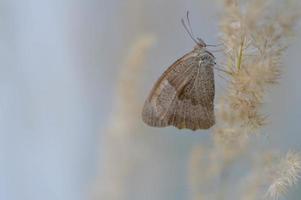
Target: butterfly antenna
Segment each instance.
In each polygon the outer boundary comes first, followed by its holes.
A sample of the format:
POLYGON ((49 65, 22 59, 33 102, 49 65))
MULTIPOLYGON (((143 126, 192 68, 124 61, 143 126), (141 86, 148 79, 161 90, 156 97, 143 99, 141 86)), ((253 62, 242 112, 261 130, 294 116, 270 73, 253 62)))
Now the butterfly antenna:
POLYGON ((193 33, 192 27, 190 21, 189 15, 189 11, 187 11, 186 16, 188 24, 188 27, 190 30, 192 37, 195 38, 194 34, 193 33))
MULTIPOLYGON (((191 38, 197 45, 198 43, 198 42, 194 37, 191 31, 190 31, 185 23, 184 19, 182 17, 181 21, 184 28, 191 38)), ((187 11, 187 15, 188 17, 188 13, 187 11)))

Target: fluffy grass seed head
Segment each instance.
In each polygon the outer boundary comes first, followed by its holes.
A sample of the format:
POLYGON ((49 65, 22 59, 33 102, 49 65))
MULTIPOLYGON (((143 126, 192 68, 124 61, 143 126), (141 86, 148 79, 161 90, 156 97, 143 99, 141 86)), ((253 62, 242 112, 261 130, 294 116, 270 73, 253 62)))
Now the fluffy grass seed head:
POLYGON ((280 159, 278 163, 277 163, 271 167, 269 173, 271 182, 270 183, 266 194, 266 198, 269 199, 279 199, 280 196, 286 194, 289 188, 290 188, 297 183, 301 176, 301 155, 298 153, 294 152, 290 151, 292 152, 288 152, 284 158, 280 159))

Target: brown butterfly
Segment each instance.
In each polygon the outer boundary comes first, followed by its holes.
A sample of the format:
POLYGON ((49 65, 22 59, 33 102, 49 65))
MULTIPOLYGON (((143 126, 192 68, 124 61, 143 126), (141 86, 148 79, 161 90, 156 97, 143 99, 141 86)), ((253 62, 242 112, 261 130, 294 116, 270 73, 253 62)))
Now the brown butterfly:
POLYGON ((190 30, 188 29, 183 19, 182 20, 182 24, 194 42, 197 44, 192 51, 183 56, 170 66, 161 76, 154 86, 145 102, 142 113, 142 118, 145 123, 151 126, 158 127, 174 126, 180 129, 185 128, 193 130, 202 129, 208 129, 215 124, 214 107, 215 86, 214 81, 214 73, 213 68, 215 64, 215 56, 205 48, 208 46, 205 42, 199 38, 194 38, 187 11, 187 19, 190 30))

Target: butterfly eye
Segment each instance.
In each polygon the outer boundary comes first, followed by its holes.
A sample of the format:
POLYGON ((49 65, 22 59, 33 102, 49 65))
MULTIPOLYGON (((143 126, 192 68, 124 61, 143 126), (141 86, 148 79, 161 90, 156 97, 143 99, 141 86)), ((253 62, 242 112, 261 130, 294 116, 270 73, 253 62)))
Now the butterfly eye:
POLYGON ((200 58, 203 60, 209 60, 210 59, 208 55, 205 55, 200 58))

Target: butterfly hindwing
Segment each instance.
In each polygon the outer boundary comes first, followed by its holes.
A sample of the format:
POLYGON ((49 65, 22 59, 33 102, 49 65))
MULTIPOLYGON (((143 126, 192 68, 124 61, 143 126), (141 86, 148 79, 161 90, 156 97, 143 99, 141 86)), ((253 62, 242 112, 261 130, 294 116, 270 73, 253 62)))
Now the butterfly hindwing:
POLYGON ((142 116, 144 122, 151 126, 162 127, 171 125, 181 129, 182 128, 186 128, 194 130, 199 129, 209 129, 214 123, 214 111, 213 107, 214 93, 214 80, 212 67, 210 68, 200 68, 199 63, 199 59, 192 51, 178 60, 166 70, 156 83, 144 105, 142 116))

